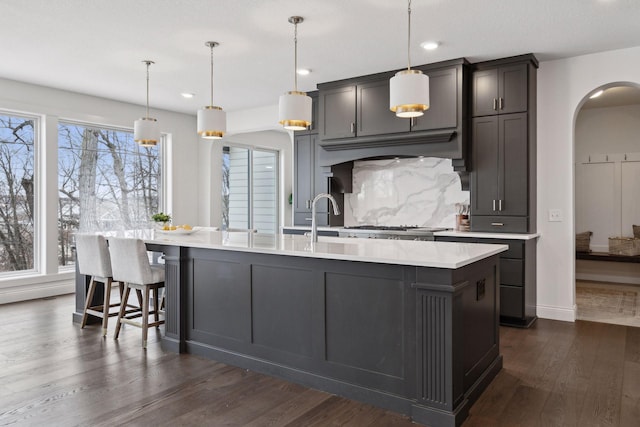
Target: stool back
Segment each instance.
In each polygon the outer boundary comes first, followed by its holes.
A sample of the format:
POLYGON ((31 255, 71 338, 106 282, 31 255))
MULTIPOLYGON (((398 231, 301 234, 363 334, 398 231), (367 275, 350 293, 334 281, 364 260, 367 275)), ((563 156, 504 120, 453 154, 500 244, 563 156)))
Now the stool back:
POLYGON ((152 284, 157 282, 157 277, 153 274, 147 253, 145 244, 142 240, 133 238, 123 238, 109 237, 109 249, 111 256, 111 262, 114 280, 141 285, 152 284))
POLYGON ((112 277, 112 272, 110 255, 106 239, 103 235, 87 234, 75 234, 76 250, 76 261, 78 264, 78 270, 80 274, 102 278, 112 277))

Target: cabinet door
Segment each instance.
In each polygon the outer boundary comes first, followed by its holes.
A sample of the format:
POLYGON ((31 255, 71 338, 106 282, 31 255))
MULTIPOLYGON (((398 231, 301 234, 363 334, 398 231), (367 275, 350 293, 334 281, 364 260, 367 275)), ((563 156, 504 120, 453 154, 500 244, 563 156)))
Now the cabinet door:
POLYGON ((494 206, 497 208, 498 193, 498 172, 499 164, 498 141, 498 116, 488 116, 472 119, 472 135, 473 171, 471 177, 472 182, 471 201, 472 215, 495 215, 494 206))
POLYGON ((458 79, 458 68, 452 68, 428 73, 429 79, 430 107, 423 116, 413 119, 412 131, 429 130, 452 128, 457 127, 457 111, 459 94, 457 81, 458 79))
MULTIPOLYGON (((317 139, 317 135, 304 135, 295 137, 294 156, 294 203, 294 213, 304 213, 308 214, 311 210, 309 205, 314 190, 313 185, 313 173, 314 143, 317 139)), ((296 225, 305 225, 305 223, 301 223, 296 225)))
POLYGON ((472 78, 472 117, 481 116, 494 115, 498 113, 497 109, 498 87, 498 68, 475 71, 472 78))
POLYGON ((389 88, 389 80, 385 79, 384 80, 358 85, 357 90, 357 136, 363 136, 387 134, 391 133, 408 132, 410 129, 410 120, 403 118, 398 118, 389 108, 390 97, 389 88))
POLYGON ((319 124, 320 138, 324 140, 326 139, 347 138, 355 136, 356 113, 356 86, 348 86, 338 88, 319 91, 319 124))
POLYGON ((524 216, 528 215, 528 163, 528 117, 526 112, 499 116, 499 151, 501 155, 498 180, 499 192, 499 215, 524 216))
POLYGON ((499 103, 499 114, 504 114, 522 112, 528 111, 528 80, 527 76, 528 68, 527 64, 518 64, 512 66, 500 67, 498 71, 499 73, 498 79, 499 85, 498 93, 499 103))

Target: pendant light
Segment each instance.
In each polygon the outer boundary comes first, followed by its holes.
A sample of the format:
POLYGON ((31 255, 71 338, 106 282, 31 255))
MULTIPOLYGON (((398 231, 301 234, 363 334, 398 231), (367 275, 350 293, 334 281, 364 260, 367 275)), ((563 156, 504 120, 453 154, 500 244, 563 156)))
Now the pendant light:
POLYGON ((411 17, 411 0, 408 0, 408 32, 407 53, 408 65, 406 70, 399 71, 394 77, 390 79, 390 110, 396 113, 396 117, 409 118, 422 116, 429 107, 429 78, 419 70, 411 70, 410 51, 411 17))
POLYGON ((226 112, 220 107, 213 105, 213 72, 214 68, 213 61, 213 48, 219 45, 219 43, 214 41, 209 41, 204 44, 210 48, 211 56, 211 94, 209 106, 201 108, 197 113, 197 132, 202 138, 209 139, 221 139, 224 135, 226 131, 226 112))
POLYGON ((154 61, 148 60, 141 61, 146 64, 146 116, 135 121, 134 124, 134 141, 142 146, 149 147, 156 146, 156 145, 160 139, 160 134, 159 125, 156 119, 149 116, 149 66, 154 63, 154 61))
POLYGON ((303 18, 299 16, 292 16, 287 20, 294 25, 294 90, 281 95, 279 99, 279 122, 286 130, 304 130, 311 125, 312 115, 312 99, 304 92, 298 91, 297 84, 297 25, 303 21, 303 18))

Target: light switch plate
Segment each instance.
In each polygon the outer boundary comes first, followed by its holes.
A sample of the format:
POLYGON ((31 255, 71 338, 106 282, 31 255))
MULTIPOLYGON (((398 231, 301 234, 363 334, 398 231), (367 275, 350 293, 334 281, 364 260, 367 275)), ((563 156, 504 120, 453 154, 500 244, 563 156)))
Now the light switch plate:
POLYGON ((559 209, 549 209, 548 214, 548 221, 551 222, 560 222, 563 220, 562 211, 559 209))

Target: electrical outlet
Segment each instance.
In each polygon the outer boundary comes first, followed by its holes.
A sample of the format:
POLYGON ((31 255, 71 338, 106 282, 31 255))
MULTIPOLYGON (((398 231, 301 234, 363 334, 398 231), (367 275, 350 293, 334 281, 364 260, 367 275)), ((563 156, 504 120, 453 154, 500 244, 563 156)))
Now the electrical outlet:
POLYGON ((560 222, 563 220, 562 211, 559 209, 550 209, 548 212, 548 221, 551 222, 560 222))

